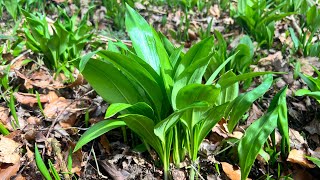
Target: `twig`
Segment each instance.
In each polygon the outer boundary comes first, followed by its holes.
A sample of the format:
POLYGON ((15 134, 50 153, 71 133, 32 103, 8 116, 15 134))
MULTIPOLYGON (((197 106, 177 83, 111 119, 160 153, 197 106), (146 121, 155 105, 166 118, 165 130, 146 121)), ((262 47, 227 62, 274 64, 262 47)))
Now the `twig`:
POLYGON ((98 175, 102 178, 106 179, 110 179, 106 176, 105 176, 100 172, 98 163, 96 157, 93 147, 93 145, 91 150, 93 154, 96 165, 97 171, 98 171, 98 175))

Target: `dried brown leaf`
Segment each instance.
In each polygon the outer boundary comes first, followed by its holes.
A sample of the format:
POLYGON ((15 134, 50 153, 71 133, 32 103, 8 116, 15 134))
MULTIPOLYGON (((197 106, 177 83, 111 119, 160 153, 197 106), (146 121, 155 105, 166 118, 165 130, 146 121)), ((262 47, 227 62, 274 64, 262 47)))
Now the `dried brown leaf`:
POLYGON ((0 136, 0 162, 3 163, 9 163, 16 164, 20 162, 20 156, 19 152, 20 148, 20 144, 9 138, 5 137, 1 135, 0 136))
MULTIPOLYGON (((226 162, 221 162, 222 168, 223 170, 226 174, 230 180, 240 180, 241 178, 241 173, 240 168, 238 168, 226 162)), ((247 178, 247 180, 250 180, 250 178, 247 178)))
POLYGON ((20 167, 20 162, 18 162, 14 164, 1 164, 0 169, 0 176, 2 180, 8 180, 13 176, 17 175, 17 173, 20 167))
POLYGON ((305 158, 306 154, 306 152, 302 150, 292 149, 294 150, 291 150, 287 159, 287 161, 294 163, 299 164, 305 167, 310 168, 315 168, 316 166, 305 158))

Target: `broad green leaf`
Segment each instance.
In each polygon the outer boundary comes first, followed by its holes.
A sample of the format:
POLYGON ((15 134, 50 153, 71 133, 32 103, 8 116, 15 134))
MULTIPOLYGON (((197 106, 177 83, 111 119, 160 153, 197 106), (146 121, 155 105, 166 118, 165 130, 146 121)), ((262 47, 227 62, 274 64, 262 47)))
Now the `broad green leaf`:
POLYGON ((309 96, 315 98, 319 103, 320 101, 320 91, 317 91, 313 92, 307 89, 301 89, 295 92, 296 97, 297 96, 306 96, 304 95, 309 96))
POLYGON ((208 79, 206 83, 206 85, 212 84, 213 82, 219 74, 220 72, 226 65, 227 64, 232 60, 234 59, 237 53, 235 53, 235 54, 231 56, 221 64, 218 66, 218 67, 208 79))
POLYGON ((316 165, 317 165, 318 168, 320 168, 320 159, 318 158, 313 157, 309 156, 306 156, 307 159, 311 161, 316 165))
POLYGON ((301 73, 299 73, 300 78, 306 83, 311 91, 319 91, 320 89, 320 81, 318 80, 313 80, 315 79, 311 76, 305 75, 301 73))
POLYGON ((307 11, 306 16, 306 20, 308 27, 312 33, 317 31, 319 29, 320 25, 320 12, 319 14, 320 10, 316 7, 318 6, 315 5, 313 6, 307 11))
POLYGON ((109 131, 122 126, 125 126, 126 124, 124 121, 120 120, 105 120, 100 122, 90 127, 81 137, 77 143, 73 151, 74 153, 84 145, 96 138, 100 136, 109 131))
POLYGON ((35 144, 35 158, 36 164, 39 170, 43 176, 46 180, 52 180, 52 179, 48 170, 44 162, 43 161, 38 149, 37 144, 35 144))
POLYGON ((122 111, 126 110, 126 113, 133 114, 138 114, 143 115, 152 119, 154 118, 154 113, 152 109, 149 105, 144 102, 139 102, 133 105, 124 103, 115 103, 110 105, 107 110, 105 115, 105 119, 109 118, 122 111))
MULTIPOLYGON (((228 87, 221 90, 221 94, 220 92, 218 96, 217 103, 218 105, 223 104, 230 101, 234 100, 237 96, 238 98, 239 90, 239 84, 240 83, 236 82, 234 83, 228 87)), ((218 80, 217 84, 222 81, 228 78, 236 77, 236 76, 232 71, 228 71, 220 77, 219 82, 218 80)))
POLYGON ((91 53, 83 57, 80 62, 80 70, 82 74, 89 83, 102 98, 106 101, 110 103, 121 103, 134 104, 140 101, 143 101, 143 98, 135 87, 135 86, 124 74, 111 64, 107 62, 100 60, 90 59, 90 54, 91 56, 95 53, 91 53))
POLYGON ((220 87, 218 86, 211 85, 195 84, 191 84, 184 87, 178 92, 176 100, 177 109, 182 109, 189 106, 191 104, 193 104, 197 102, 206 102, 211 105, 216 101, 220 93, 220 87))
POLYGON ((283 157, 286 157, 290 151, 290 142, 289 133, 288 116, 286 100, 286 95, 287 87, 286 85, 283 89, 276 94, 270 104, 268 111, 271 111, 277 107, 278 107, 278 128, 280 133, 282 137, 281 142, 281 150, 283 157))
POLYGON ((223 104, 218 106, 215 106, 203 114, 203 119, 197 123, 195 128, 198 130, 195 132, 200 132, 194 135, 196 135, 198 144, 195 144, 195 147, 199 148, 201 143, 204 139, 209 133, 215 125, 217 123, 222 119, 226 109, 228 105, 228 103, 223 104))
POLYGON ((164 46, 163 46, 159 37, 149 25, 145 19, 135 11, 128 5, 126 5, 127 9, 126 18, 125 20, 126 28, 129 34, 131 41, 132 39, 133 46, 138 56, 144 60, 159 74, 165 72, 161 72, 161 68, 168 69, 170 65, 167 53, 166 52, 164 46))
POLYGON ((132 106, 131 104, 121 103, 114 103, 112 104, 108 107, 105 115, 105 119, 107 119, 126 109, 132 106))
POLYGON ((151 119, 145 116, 136 114, 128 114, 124 115, 119 117, 119 118, 124 121, 129 128, 136 133, 147 143, 151 145, 160 156, 163 155, 162 151, 163 153, 162 147, 160 141, 154 132, 154 121, 151 119))
POLYGON ((15 20, 17 20, 18 6, 18 0, 3 0, 3 2, 2 0, 3 4, 8 12, 13 18, 15 20))
MULTIPOLYGON (((176 109, 176 97, 180 89, 189 84, 196 84, 196 83, 200 84, 203 76, 210 60, 213 54, 211 54, 207 56, 200 59, 195 60, 192 64, 188 65, 188 67, 184 68, 183 72, 179 75, 179 77, 175 79, 175 82, 172 91, 171 101, 172 103, 173 109, 176 109)), ((187 55, 183 56, 186 57, 187 55)))
POLYGON ((163 91, 157 81, 146 69, 133 59, 131 59, 128 57, 124 55, 112 52, 106 51, 99 51, 96 53, 106 61, 111 63, 129 78, 139 85, 139 86, 144 92, 147 99, 150 100, 151 104, 150 104, 156 112, 156 113, 160 113, 164 99, 163 91))
MULTIPOLYGON (((207 38, 192 46, 186 54, 185 54, 177 68, 174 77, 175 80, 179 78, 180 76, 186 69, 187 68, 198 61, 210 55, 213 50, 214 43, 213 39, 214 40, 213 36, 211 36, 207 38)), ((197 71, 201 72, 203 70, 199 68, 197 71)))
POLYGON ((269 74, 283 74, 285 73, 277 72, 273 72, 267 71, 265 72, 252 72, 239 75, 238 76, 225 79, 223 81, 219 82, 219 86, 220 85, 222 89, 228 87, 236 82, 237 82, 249 79, 255 77, 264 75, 269 74))
POLYGON ((228 121, 228 129, 231 133, 238 122, 241 118, 244 113, 251 107, 252 103, 264 94, 269 89, 272 84, 273 80, 272 75, 268 75, 266 79, 263 82, 263 83, 251 91, 244 94, 242 94, 234 100, 232 104, 230 104, 232 109, 229 110, 231 111, 229 115, 230 117, 228 121))
POLYGON ((246 180, 248 176, 252 166, 260 150, 268 138, 268 137, 273 131, 276 128, 277 124, 278 115, 278 111, 277 107, 274 111, 270 112, 263 116, 248 127, 243 138, 240 141, 238 147, 239 163, 241 171, 241 180, 246 180))

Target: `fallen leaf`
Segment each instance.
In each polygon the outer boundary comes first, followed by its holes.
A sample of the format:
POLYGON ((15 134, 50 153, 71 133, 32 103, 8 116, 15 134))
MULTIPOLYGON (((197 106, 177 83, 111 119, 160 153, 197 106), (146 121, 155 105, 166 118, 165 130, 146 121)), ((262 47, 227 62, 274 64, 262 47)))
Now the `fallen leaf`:
POLYGON ((14 164, 4 164, 6 163, 1 164, 0 169, 0 176, 2 180, 8 180, 13 176, 17 175, 17 173, 19 170, 20 166, 20 162, 18 162, 14 164))
POLYGON ((320 135, 320 122, 319 120, 315 118, 315 119, 311 121, 308 125, 303 128, 311 134, 316 134, 320 135))
POLYGON ((314 74, 314 70, 312 66, 314 66, 317 70, 318 68, 319 70, 320 66, 319 58, 315 57, 304 57, 306 58, 301 58, 297 59, 298 63, 299 61, 301 65, 301 72, 305 73, 304 74, 312 76, 314 74))
POLYGON ((305 158, 306 154, 305 151, 301 150, 300 150, 295 149, 291 150, 287 159, 288 162, 290 162, 302 165, 303 166, 309 168, 315 168, 316 166, 305 158))
POLYGON ((61 127, 65 128, 73 126, 76 120, 78 115, 80 115, 83 109, 76 108, 78 103, 73 101, 73 100, 62 98, 64 97, 59 97, 57 100, 46 104, 44 109, 44 113, 46 116, 48 120, 52 120, 56 118, 58 118, 58 122, 60 123, 61 127))
POLYGON ((0 106, 0 119, 1 123, 5 125, 9 123, 10 122, 9 115, 9 109, 4 107, 0 106))
MULTIPOLYGON (((226 162, 221 162, 222 168, 223 170, 226 174, 230 180, 240 180, 241 178, 241 173, 240 168, 238 168, 226 162)), ((247 178, 247 180, 251 179, 249 178, 247 178)))
POLYGON ((289 134, 290 142, 290 146, 296 149, 301 149, 305 143, 306 145, 307 143, 304 139, 300 134, 299 132, 291 128, 289 128, 289 134))
MULTIPOLYGON (((38 101, 36 95, 36 94, 25 93, 15 92, 14 95, 17 101, 18 102, 22 104, 27 105, 33 106, 34 104, 38 103, 38 101)), ((58 99, 58 97, 56 93, 52 91, 51 91, 47 94, 39 94, 39 98, 41 103, 53 102, 54 101, 58 99)))
POLYGON ((20 144, 16 142, 11 139, 8 138, 1 135, 0 136, 0 162, 3 163, 9 163, 16 164, 20 162, 20 157, 19 153, 20 149, 20 144))
POLYGON ((218 19, 220 16, 220 10, 217 4, 216 4, 212 6, 211 6, 209 10, 209 12, 210 14, 218 19))

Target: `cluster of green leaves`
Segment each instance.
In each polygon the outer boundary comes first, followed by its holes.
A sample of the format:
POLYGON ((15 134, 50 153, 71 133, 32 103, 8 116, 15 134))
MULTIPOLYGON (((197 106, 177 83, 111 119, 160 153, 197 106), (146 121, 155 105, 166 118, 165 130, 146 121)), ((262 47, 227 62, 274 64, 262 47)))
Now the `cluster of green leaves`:
POLYGON ((299 73, 300 78, 305 82, 310 90, 306 89, 301 89, 295 92, 295 95, 298 96, 309 96, 315 98, 320 104, 320 82, 319 77, 320 73, 317 69, 313 67, 315 72, 316 72, 318 77, 314 77, 309 75, 304 75, 306 74, 299 73))
POLYGON ((18 17, 21 15, 21 8, 27 9, 30 11, 35 11, 33 10, 42 11, 46 8, 45 7, 46 2, 41 0, 0 0, 0 17, 2 17, 4 9, 8 12, 13 19, 15 21, 19 19, 18 17))
POLYGON ((87 15, 83 18, 79 24, 77 24, 77 12, 70 18, 64 11, 60 10, 61 16, 65 21, 62 21, 58 19, 52 24, 48 23, 46 16, 39 13, 33 14, 26 11, 22 10, 23 13, 26 18, 26 21, 23 26, 23 30, 26 38, 26 47, 34 52, 43 54, 44 56, 43 60, 45 65, 49 68, 53 70, 58 74, 59 72, 63 72, 70 81, 74 80, 72 75, 74 68, 73 63, 71 63, 80 57, 85 45, 90 39, 93 36, 90 32, 91 28, 87 24, 87 15))
POLYGON ((106 18, 112 20, 114 27, 118 30, 124 30, 125 26, 124 18, 126 9, 125 6, 126 3, 130 5, 132 7, 137 0, 121 0, 119 4, 119 1, 117 0, 103 0, 102 3, 103 6, 106 7, 107 12, 106 13, 106 18))
POLYGON ((289 27, 289 31, 294 45, 294 51, 296 52, 300 50, 303 54, 305 56, 313 56, 320 57, 320 42, 314 42, 313 39, 316 34, 319 30, 320 26, 320 9, 317 8, 317 5, 314 5, 309 8, 305 7, 306 10, 301 14, 305 16, 305 21, 301 21, 301 27, 298 31, 296 35, 293 29, 289 27))
POLYGON ((237 9, 233 14, 236 20, 247 32, 249 34, 254 37, 254 39, 258 42, 260 46, 265 46, 269 48, 273 45, 274 34, 275 26, 275 22, 282 19, 287 16, 293 14, 292 12, 285 13, 280 12, 278 11, 287 4, 284 2, 272 9, 268 8, 272 5, 270 1, 264 0, 238 0, 237 5, 237 9))
MULTIPOLYGON (((187 53, 182 53, 182 47, 176 48, 161 34, 157 34, 140 15, 127 5, 127 10, 125 23, 129 35, 132 41, 134 49, 130 49, 123 44, 109 42, 108 50, 100 50, 87 54, 80 61, 79 68, 85 78, 103 99, 111 104, 107 110, 105 117, 107 119, 94 125, 85 132, 78 142, 74 150, 74 152, 93 139, 115 128, 126 126, 139 135, 147 149, 153 148, 157 153, 164 167, 165 179, 168 179, 170 159, 171 155, 175 164, 179 166, 180 161, 188 157, 191 161, 191 166, 197 167, 198 151, 201 143, 211 130, 214 125, 224 117, 230 118, 228 127, 232 131, 241 117, 249 109, 253 102, 264 94, 272 84, 272 76, 268 75, 265 81, 255 89, 250 92, 239 94, 239 81, 271 73, 272 72, 257 72, 245 73, 237 76, 231 71, 224 72, 218 79, 219 72, 237 55, 231 56, 214 69, 207 78, 205 84, 201 84, 211 61, 217 52, 214 48, 214 37, 209 37, 191 47, 187 53), (118 114, 117 119, 108 119, 118 114)), ((285 106, 285 88, 272 102, 268 113, 260 120, 253 124, 241 141, 238 149, 240 157, 240 163, 243 170, 243 180, 247 177, 254 160, 263 146, 267 138, 278 124, 282 134, 286 137, 287 130, 285 126, 286 119, 285 106), (248 147, 252 151, 247 151, 248 147)), ((190 176, 192 180, 195 176, 195 171, 191 167, 190 176)))
POLYGON ((237 74, 241 74, 246 73, 250 71, 250 66, 253 62, 254 50, 254 46, 249 36, 245 35, 240 39, 239 43, 235 49, 228 53, 227 49, 228 45, 226 41, 223 37, 221 33, 218 31, 214 31, 215 36, 217 40, 217 42, 214 46, 214 53, 209 65, 208 66, 205 76, 206 79, 210 77, 210 76, 214 71, 216 69, 229 58, 232 57, 231 59, 221 71, 220 74, 222 74, 228 71, 232 70, 237 74))

